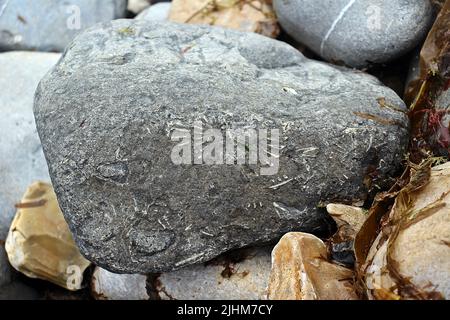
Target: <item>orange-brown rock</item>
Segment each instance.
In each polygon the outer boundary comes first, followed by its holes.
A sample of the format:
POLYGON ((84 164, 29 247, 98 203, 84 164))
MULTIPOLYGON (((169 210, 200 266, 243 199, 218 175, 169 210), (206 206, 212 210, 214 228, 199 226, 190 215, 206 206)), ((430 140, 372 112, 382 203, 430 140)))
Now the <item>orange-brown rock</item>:
POLYGON ((192 0, 188 1, 184 0, 173 0, 169 16, 169 20, 180 23, 207 24, 249 32, 255 32, 274 38, 279 34, 279 29, 273 8, 272 9, 272 0, 192 0))

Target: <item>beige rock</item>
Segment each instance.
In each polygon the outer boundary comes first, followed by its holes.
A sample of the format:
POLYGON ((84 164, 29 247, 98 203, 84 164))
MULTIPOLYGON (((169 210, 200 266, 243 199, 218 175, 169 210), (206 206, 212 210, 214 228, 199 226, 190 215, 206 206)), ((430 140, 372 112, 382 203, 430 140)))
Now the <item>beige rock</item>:
POLYGON ((255 32, 274 38, 279 34, 279 29, 273 8, 271 0, 256 0, 252 1, 246 0, 173 0, 169 16, 169 20, 182 23, 206 24, 224 27, 249 32, 255 32))
POLYGON ((146 284, 147 276, 138 274, 116 274, 96 266, 92 277, 91 288, 95 298, 101 300, 147 300, 151 297, 147 294, 146 284))
POLYGON ((220 257, 208 263, 194 265, 172 272, 162 274, 154 279, 154 287, 157 297, 163 300, 171 299, 182 300, 241 300, 261 300, 266 298, 266 291, 270 274, 271 261, 270 256, 270 252, 271 248, 256 248, 254 249, 245 249, 239 250, 234 253, 234 257, 220 257))
POLYGON ((29 277, 47 280, 70 290, 80 290, 83 272, 91 264, 79 252, 61 212, 55 194, 51 185, 43 182, 36 182, 27 189, 21 203, 17 205, 18 209, 9 231, 5 246, 10 263, 16 269, 29 277))
POLYGON ((328 262, 326 245, 318 238, 310 234, 295 232, 284 234, 272 252, 272 267, 268 290, 268 298, 272 300, 350 300, 358 298, 353 287, 353 274, 352 270, 328 262))
POLYGON ((365 221, 367 217, 366 211, 363 208, 340 204, 335 204, 333 203, 326 206, 327 212, 332 216, 336 223, 338 228, 338 232, 342 238, 350 238, 354 239, 357 233, 360 229, 365 221))
POLYGON ((390 213, 390 221, 395 217, 406 217, 395 225, 399 226, 398 233, 391 232, 391 234, 380 233, 370 249, 368 256, 368 266, 366 270, 366 282, 368 289, 368 297, 374 299, 413 299, 450 298, 450 161, 442 165, 432 168, 430 180, 423 188, 409 193, 410 206, 406 206, 399 195, 396 200, 394 206, 390 213), (388 263, 388 251, 390 247, 390 257, 394 263, 388 263), (402 285, 402 281, 410 282, 409 286, 402 285))

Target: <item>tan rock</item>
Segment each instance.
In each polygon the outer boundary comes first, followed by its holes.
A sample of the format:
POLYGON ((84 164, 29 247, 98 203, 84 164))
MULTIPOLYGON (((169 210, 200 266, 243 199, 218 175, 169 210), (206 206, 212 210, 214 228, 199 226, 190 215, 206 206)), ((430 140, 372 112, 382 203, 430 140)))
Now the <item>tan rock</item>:
POLYGON ((91 264, 83 257, 75 244, 66 222, 59 207, 56 196, 51 185, 43 182, 36 182, 27 189, 21 203, 17 205, 18 209, 9 231, 5 246, 10 263, 16 269, 29 277, 47 280, 67 289, 74 290, 80 289, 84 270, 91 264))
POLYGON ((207 24, 249 32, 255 32, 270 37, 275 38, 279 33, 279 29, 273 8, 271 0, 256 0, 252 1, 246 0, 173 0, 169 16, 169 20, 180 23, 207 24))
POLYGON ((338 229, 338 235, 343 239, 354 239, 357 233, 360 229, 365 221, 367 217, 366 211, 362 208, 341 204, 335 204, 333 203, 326 206, 327 211, 332 217, 335 221, 337 225, 338 229))
POLYGON ((318 238, 310 234, 296 232, 292 232, 284 235, 272 251, 272 267, 268 290, 268 298, 272 300, 349 300, 358 298, 353 287, 353 274, 352 270, 333 264, 328 261, 326 245, 318 238))
POLYGON ((368 266, 366 270, 366 282, 368 289, 368 297, 374 299, 421 299, 450 298, 450 161, 442 165, 432 168, 430 180, 422 189, 408 193, 408 200, 412 202, 407 207, 400 194, 397 198, 393 208, 390 213, 390 220, 405 218, 391 224, 399 228, 398 232, 393 232, 393 226, 390 234, 380 233, 370 249, 368 256, 368 266))

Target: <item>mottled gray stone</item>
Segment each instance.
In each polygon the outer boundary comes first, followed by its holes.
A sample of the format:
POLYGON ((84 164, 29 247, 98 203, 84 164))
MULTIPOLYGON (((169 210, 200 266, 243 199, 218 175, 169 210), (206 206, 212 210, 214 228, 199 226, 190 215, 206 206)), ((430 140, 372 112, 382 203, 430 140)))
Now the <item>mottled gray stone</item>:
POLYGON ((287 44, 258 35, 211 27, 130 20, 117 20, 89 30, 78 37, 52 72, 41 81, 35 97, 35 117, 59 203, 82 253, 97 264, 111 271, 130 273, 162 272, 209 260, 225 251, 253 244, 276 240, 285 233, 293 230, 323 234, 328 232, 330 218, 318 205, 329 202, 357 202, 367 197, 367 182, 374 178, 374 185, 383 187, 400 164, 408 139, 408 120, 404 113, 379 105, 377 99, 383 96, 388 104, 404 109, 405 105, 395 93, 370 75, 310 60, 287 44), (191 129, 197 119, 206 128, 251 128, 280 130, 279 170, 273 175, 260 175, 265 164, 247 165, 176 165, 171 160, 172 149, 181 142, 171 141, 171 133, 178 128, 191 129))
POLYGON ((168 18, 170 10, 171 4, 170 2, 164 2, 162 3, 158 3, 151 6, 140 13, 136 18, 136 19, 140 19, 144 20, 157 22, 158 21, 166 21, 168 18))
POLYGON ((166 300, 170 299, 183 300, 263 300, 267 298, 267 288, 269 280, 271 267, 271 251, 272 247, 240 250, 231 256, 223 257, 207 263, 193 265, 173 272, 160 274, 153 281, 154 286, 153 290, 156 296, 152 298, 166 300))
POLYGON ((433 18, 433 12, 431 1, 415 0, 336 0, 332 1, 322 0, 274 0, 274 7, 281 26, 294 38, 305 45, 328 61, 343 61, 347 66, 360 67, 367 66, 369 62, 378 63, 386 62, 402 55, 413 49, 425 37, 433 18))
POLYGON ((126 12, 127 0, 67 0, 63 1, 47 0, 0 0, 0 50, 27 50, 50 51, 63 51, 67 44, 81 31, 97 23, 109 21, 118 18, 123 18, 126 12))
POLYGON ((61 55, 54 53, 10 52, 0 54, 0 149, 0 239, 5 240, 12 219, 16 210, 14 205, 19 202, 29 184, 37 180, 50 181, 47 166, 35 125, 33 113, 33 103, 34 93, 39 81, 59 59, 61 55))

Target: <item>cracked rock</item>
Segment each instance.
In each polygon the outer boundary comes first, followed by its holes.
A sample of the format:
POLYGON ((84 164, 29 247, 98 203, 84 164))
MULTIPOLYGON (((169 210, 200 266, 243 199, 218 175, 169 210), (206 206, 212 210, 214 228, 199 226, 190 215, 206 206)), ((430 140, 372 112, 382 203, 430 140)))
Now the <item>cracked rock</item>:
POLYGON ((83 0, 67 0, 63 1, 45 0, 0 0, 0 51, 5 50, 23 50, 54 51, 61 52, 72 39, 81 31, 92 26, 97 23, 124 17, 126 12, 127 0, 105 0, 101 1, 83 0))
MULTIPOLYGON (((368 188, 387 186, 398 168, 408 140, 408 118, 396 108, 405 109, 405 105, 395 93, 370 75, 310 60, 287 44, 255 34, 205 26, 157 23, 135 20, 117 20, 93 28, 77 37, 56 67, 41 82, 35 97, 35 117, 58 200, 82 253, 98 265, 113 272, 132 273, 166 272, 209 260, 226 251, 275 240, 287 232, 295 230, 328 236, 334 224, 320 204, 333 202, 354 203, 368 198, 368 188), (260 139, 260 155, 256 162, 245 161, 237 164, 233 151, 221 157, 220 140, 234 148, 239 129, 255 129, 264 139, 266 128, 270 134, 268 140, 260 139), (218 128, 214 145, 205 129, 218 128), (392 108, 379 105, 381 96, 392 108), (193 144, 196 148, 194 156, 190 151, 193 144), (202 141, 203 153, 197 141, 202 141)), ((250 156, 248 143, 237 143, 239 149, 250 156)))
POLYGON ((317 0, 274 0, 274 6, 279 22, 284 30, 296 40, 306 45, 317 54, 328 61, 342 62, 349 66, 360 68, 365 67, 372 63, 383 63, 394 59, 408 52, 420 43, 426 35, 433 20, 433 10, 431 1, 415 0, 337 0, 333 1, 317 0))

